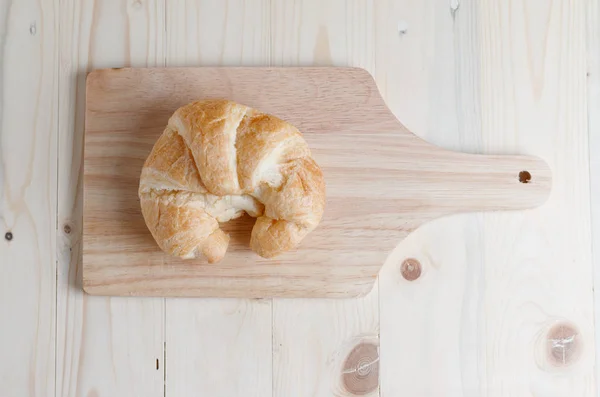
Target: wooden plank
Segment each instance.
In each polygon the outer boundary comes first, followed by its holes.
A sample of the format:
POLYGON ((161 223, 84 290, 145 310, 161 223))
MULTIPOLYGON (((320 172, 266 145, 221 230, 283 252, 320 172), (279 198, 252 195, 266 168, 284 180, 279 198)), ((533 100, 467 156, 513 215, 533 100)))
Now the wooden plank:
MULTIPOLYGON (((594 281, 594 291, 600 285, 600 205, 600 150, 600 115, 597 110, 600 106, 600 54, 598 50, 600 46, 600 0, 587 0, 587 74, 587 105, 590 166, 590 195, 592 238, 594 281)), ((598 330, 600 326, 600 293, 594 292, 594 301, 596 353, 596 363, 600 353, 600 347, 598 330)), ((596 366, 596 396, 600 395, 597 381, 600 377, 600 367, 596 366)))
POLYGON ((167 366, 166 381, 166 393, 167 397, 196 395, 199 391, 211 395, 238 396, 271 396, 272 365, 271 358, 271 300, 178 298, 167 298, 166 353, 167 366))
MULTIPOLYGON (((483 330, 483 270, 480 265, 483 255, 481 215, 469 214, 436 220, 416 230, 390 255, 380 274, 381 395, 433 395, 456 396, 485 395, 485 342, 483 330)), ((483 151, 480 114, 479 75, 479 38, 477 32, 476 2, 452 2, 432 0, 416 4, 406 1, 376 3, 375 12, 378 28, 376 48, 378 68, 376 74, 379 85, 391 110, 414 132, 431 142, 450 149, 477 153, 483 151)))
POLYGON ((89 296, 81 291, 82 169, 85 80, 87 71, 95 67, 152 66, 164 64, 163 38, 164 34, 164 2, 160 0, 121 2, 105 0, 61 1, 60 111, 58 219, 58 263, 57 396, 164 396, 164 299, 108 298, 89 296))
MULTIPOLYGON (((217 396, 271 397, 272 373, 272 342, 271 321, 272 311, 271 300, 219 299, 181 299, 167 299, 166 334, 166 352, 167 364, 166 397, 178 397, 198 395, 217 396)), ((269 50, 268 0, 200 1, 168 0, 167 5, 167 66, 230 65, 260 65, 266 63, 269 50)))
POLYGON ((591 395, 593 391, 594 347, 590 244, 585 86, 584 19, 583 3, 553 2, 528 2, 513 8, 508 3, 428 1, 408 12, 404 2, 377 3, 380 32, 389 39, 378 37, 378 54, 387 54, 377 64, 387 66, 377 74, 386 78, 387 100, 396 114, 406 115, 406 123, 432 142, 478 152, 538 154, 552 163, 554 188, 550 201, 541 209, 520 213, 467 216, 430 223, 409 237, 392 255, 380 273, 382 394, 445 395, 536 395, 551 392, 556 395, 591 395), (390 39, 400 18, 408 28, 400 40, 390 39), (399 92, 412 92, 413 98, 402 98, 399 92), (414 262, 402 263, 409 258, 418 259, 418 267, 414 262))
MULTIPOLYGON (((273 305, 273 395, 279 397, 328 396, 379 395, 379 327, 378 292, 376 286, 369 294, 361 298, 345 300, 275 299, 273 305)), ((322 2, 309 0, 298 2, 273 2, 271 7, 273 44, 271 60, 273 65, 289 66, 317 64, 322 66, 343 65, 364 67, 373 72, 374 67, 372 11, 370 1, 342 1, 322 2)))
POLYGON ((594 387, 594 351, 593 284, 591 255, 588 136, 587 125, 585 32, 586 8, 584 2, 557 1, 551 2, 525 2, 522 7, 511 7, 505 3, 484 2, 480 8, 482 123, 485 142, 488 147, 537 154, 547 159, 553 170, 554 188, 547 205, 535 211, 512 215, 502 214, 486 215, 483 232, 486 237, 485 256, 485 301, 486 357, 493 357, 488 364, 487 388, 492 396, 502 395, 507 389, 516 394, 542 394, 550 390, 557 395, 592 396, 594 387))
POLYGON ((53 396, 55 392, 54 372, 55 368, 55 315, 56 267, 55 263, 56 241, 56 176, 57 106, 56 102, 58 73, 57 64, 57 30, 58 6, 56 1, 1 1, 0 6, 0 274, 0 375, 0 390, 3 395, 53 396))

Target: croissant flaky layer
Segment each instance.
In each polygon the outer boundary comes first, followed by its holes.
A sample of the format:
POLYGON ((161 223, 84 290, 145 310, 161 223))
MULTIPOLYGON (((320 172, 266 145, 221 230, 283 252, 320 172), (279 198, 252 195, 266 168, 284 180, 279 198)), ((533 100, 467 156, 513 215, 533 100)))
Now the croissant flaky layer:
POLYGON ((225 100, 205 100, 191 103, 180 108, 172 115, 165 130, 155 144, 142 169, 139 188, 142 213, 149 229, 160 248, 167 253, 182 258, 206 257, 210 263, 223 259, 229 243, 229 236, 220 229, 219 224, 238 217, 245 213, 258 218, 252 230, 250 248, 261 256, 269 258, 298 246, 304 237, 316 227, 322 218, 325 204, 325 185, 322 172, 312 157, 309 149, 300 132, 289 123, 246 106, 225 100))

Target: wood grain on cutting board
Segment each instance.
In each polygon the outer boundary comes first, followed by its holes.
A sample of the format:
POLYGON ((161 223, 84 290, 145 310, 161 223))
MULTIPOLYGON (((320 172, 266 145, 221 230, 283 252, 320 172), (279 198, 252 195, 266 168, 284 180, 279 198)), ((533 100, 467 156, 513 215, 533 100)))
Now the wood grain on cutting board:
POLYGON ((545 202, 550 190, 551 176, 546 164, 538 158, 519 156, 486 156, 452 152, 434 147, 407 131, 388 110, 372 78, 365 70, 356 68, 168 68, 164 69, 106 69, 88 74, 86 93, 86 121, 84 182, 83 283, 87 292, 95 294, 122 295, 245 297, 349 297, 362 295, 370 290, 381 266, 390 252, 408 233, 429 220, 458 212, 530 208, 545 202), (323 172, 327 189, 326 209, 320 225, 304 239, 301 246, 274 259, 262 259, 247 248, 253 219, 246 217, 222 225, 233 239, 224 260, 212 265, 202 259, 182 260, 165 255, 153 241, 140 214, 137 190, 141 166, 174 109, 196 99, 225 97, 275 115, 297 126, 303 134, 323 172))

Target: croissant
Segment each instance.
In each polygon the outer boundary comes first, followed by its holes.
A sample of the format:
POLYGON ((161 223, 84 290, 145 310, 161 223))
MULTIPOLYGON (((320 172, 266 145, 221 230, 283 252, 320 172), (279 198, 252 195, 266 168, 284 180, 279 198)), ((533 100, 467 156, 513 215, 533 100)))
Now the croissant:
POLYGON ((223 259, 229 243, 229 236, 220 229, 219 225, 246 213, 257 219, 251 233, 250 248, 262 257, 270 258, 298 246, 305 236, 317 227, 322 217, 325 205, 325 185, 322 171, 311 156, 311 152, 301 133, 292 125, 273 116, 231 101, 221 100, 207 100, 190 103, 176 110, 146 160, 141 172, 138 194, 145 223, 160 248, 166 253, 185 259, 205 256, 210 264, 223 259))

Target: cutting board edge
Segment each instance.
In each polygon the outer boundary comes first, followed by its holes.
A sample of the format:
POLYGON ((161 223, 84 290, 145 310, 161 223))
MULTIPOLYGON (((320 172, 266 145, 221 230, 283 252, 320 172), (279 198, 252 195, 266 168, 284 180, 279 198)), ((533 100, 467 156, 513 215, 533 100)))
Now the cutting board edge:
POLYGON ((223 298, 238 299, 242 298, 253 299, 291 299, 295 298, 310 299, 356 299, 364 297, 372 292, 377 281, 377 277, 363 287, 355 288, 349 291, 334 291, 322 290, 318 292, 311 292, 311 294, 306 294, 305 292, 295 291, 291 293, 287 292, 277 292, 261 294, 262 293, 246 293, 248 292, 233 293, 229 292, 216 294, 212 293, 181 293, 180 290, 172 290, 175 292, 146 291, 138 289, 136 292, 126 293, 121 290, 115 292, 109 287, 102 285, 96 285, 84 279, 82 287, 83 291, 89 295, 94 296, 104 296, 139 297, 154 298, 158 297, 173 298, 223 298))

